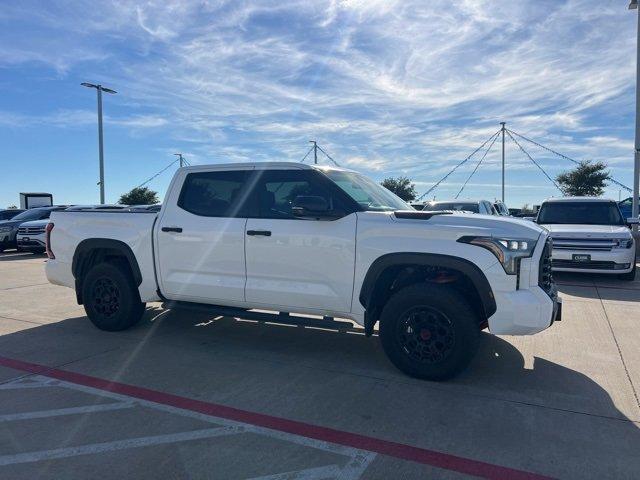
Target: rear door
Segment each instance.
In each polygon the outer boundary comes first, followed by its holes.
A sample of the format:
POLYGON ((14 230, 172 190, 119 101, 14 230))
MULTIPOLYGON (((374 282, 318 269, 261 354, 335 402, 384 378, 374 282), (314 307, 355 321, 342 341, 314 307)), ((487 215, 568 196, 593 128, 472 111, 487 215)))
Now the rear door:
POLYGON ((357 215, 350 210, 342 192, 329 180, 320 173, 312 170, 255 170, 254 175, 254 192, 258 207, 257 218, 249 218, 246 227, 246 252, 247 280, 245 293, 247 302, 276 310, 308 311, 319 310, 338 312, 349 312, 352 297, 355 255, 355 242, 357 215), (302 219, 292 216, 292 203, 298 195, 322 196, 331 207, 344 213, 343 217, 333 220, 302 219))
POLYGON ((218 304, 232 304, 244 301, 245 271, 245 260, 244 251, 247 198, 246 182, 251 170, 186 171, 175 180, 182 181, 182 188, 173 187, 165 209, 158 220, 156 231, 158 278, 163 294, 169 299, 218 304))

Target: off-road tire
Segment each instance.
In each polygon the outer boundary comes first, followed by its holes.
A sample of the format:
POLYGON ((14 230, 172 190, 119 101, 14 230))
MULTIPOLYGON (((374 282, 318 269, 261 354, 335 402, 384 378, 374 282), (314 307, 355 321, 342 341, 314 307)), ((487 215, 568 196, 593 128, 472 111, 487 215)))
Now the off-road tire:
POLYGON ((413 377, 437 381, 449 379, 463 370, 471 361, 478 349, 480 332, 479 319, 462 295, 452 288, 430 283, 421 283, 408 286, 395 293, 384 306, 380 319, 380 338, 385 352, 393 364, 401 371, 413 377))
POLYGON ((124 330, 136 324, 141 318, 145 309, 145 304, 141 302, 138 290, 129 271, 123 265, 108 263, 101 263, 92 267, 86 275, 82 284, 82 295, 85 311, 93 324, 99 329, 109 331, 119 331, 124 330))

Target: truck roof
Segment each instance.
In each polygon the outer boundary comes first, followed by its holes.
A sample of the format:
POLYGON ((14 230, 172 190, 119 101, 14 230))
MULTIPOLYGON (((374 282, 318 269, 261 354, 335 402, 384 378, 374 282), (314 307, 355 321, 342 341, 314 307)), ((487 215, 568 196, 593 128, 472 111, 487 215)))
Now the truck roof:
POLYGON ((568 202, 600 202, 604 203, 609 202, 614 202, 614 200, 609 199, 605 198, 595 197, 588 197, 584 196, 582 197, 565 197, 549 198, 543 201, 545 203, 568 202))
POLYGON ((193 170, 198 171, 205 169, 208 170, 226 170, 230 169, 243 170, 266 169, 286 169, 309 170, 313 169, 326 170, 330 170, 351 171, 351 170, 339 167, 314 165, 311 165, 298 162, 244 162, 240 163, 226 163, 212 164, 194 165, 181 168, 187 171, 193 170))

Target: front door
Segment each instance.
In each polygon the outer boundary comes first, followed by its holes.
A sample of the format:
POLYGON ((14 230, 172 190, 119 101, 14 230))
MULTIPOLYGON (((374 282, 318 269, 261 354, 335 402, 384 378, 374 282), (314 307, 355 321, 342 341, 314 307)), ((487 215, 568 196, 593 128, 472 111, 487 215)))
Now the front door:
POLYGON ((232 304, 244 301, 245 269, 244 243, 245 239, 247 192, 246 181, 251 171, 227 171, 221 170, 196 172, 186 172, 179 195, 165 200, 168 204, 159 220, 156 229, 157 240, 158 278, 163 294, 169 299, 218 304, 232 304))
POLYGON ((257 218, 249 218, 246 227, 246 255, 247 277, 245 293, 247 302, 275 310, 304 312, 318 310, 341 312, 350 312, 353 286, 355 254, 356 214, 347 210, 339 192, 333 191, 329 180, 320 173, 312 170, 256 170, 252 182, 258 206, 257 218), (323 196, 329 205, 344 212, 342 218, 331 220, 300 219, 293 216, 291 206, 297 195, 323 196))

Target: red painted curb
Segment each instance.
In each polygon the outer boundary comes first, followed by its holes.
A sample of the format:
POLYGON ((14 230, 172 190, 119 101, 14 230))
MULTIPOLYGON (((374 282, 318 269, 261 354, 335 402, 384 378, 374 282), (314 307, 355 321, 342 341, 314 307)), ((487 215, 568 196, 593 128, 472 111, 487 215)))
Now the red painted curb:
POLYGON ((76 384, 116 393, 157 403, 279 431, 372 452, 448 470, 493 480, 549 480, 550 477, 426 449, 367 436, 239 409, 227 406, 188 398, 127 384, 119 383, 99 378, 0 356, 0 366, 57 379, 76 384))

